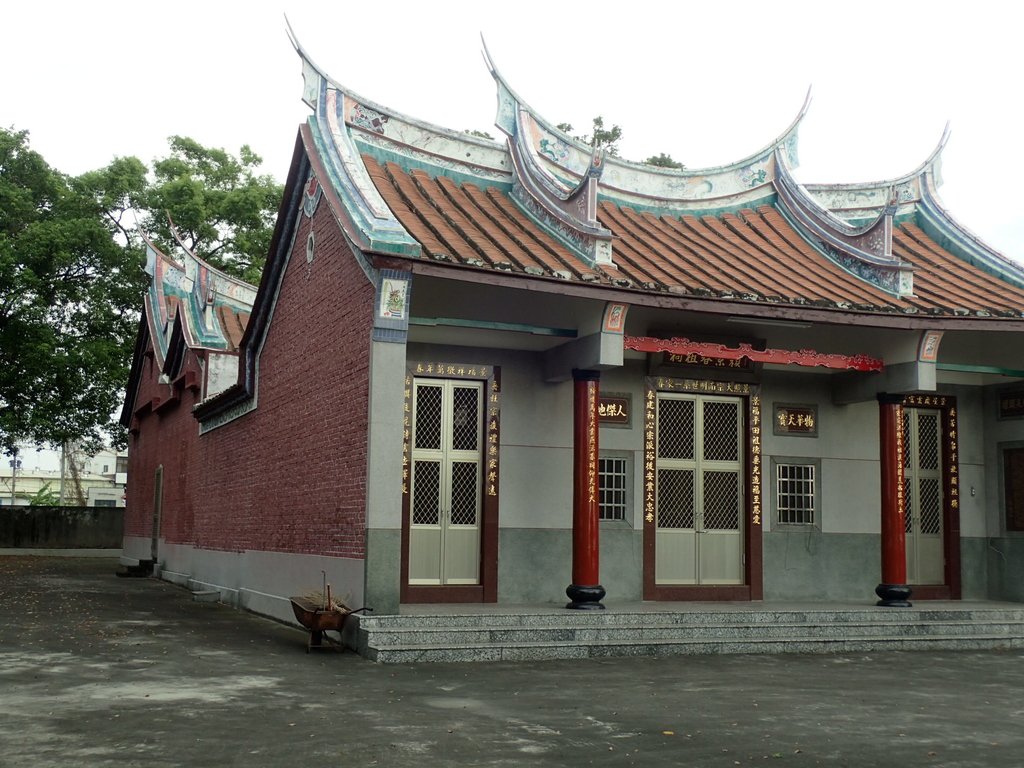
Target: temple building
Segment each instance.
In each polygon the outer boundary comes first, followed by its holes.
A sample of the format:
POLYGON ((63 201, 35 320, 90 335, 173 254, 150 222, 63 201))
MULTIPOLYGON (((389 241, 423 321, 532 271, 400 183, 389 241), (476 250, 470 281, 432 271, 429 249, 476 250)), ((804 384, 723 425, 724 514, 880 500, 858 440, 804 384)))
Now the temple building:
POLYGON ((760 151, 727 166, 676 170, 629 162, 576 141, 534 111, 487 60, 498 92, 497 142, 425 123, 363 98, 328 77, 297 44, 311 116, 300 128, 265 271, 257 288, 220 273, 186 250, 176 257, 149 246, 150 283, 121 423, 131 432, 125 558, 153 562, 164 577, 220 590, 224 599, 269 616, 291 617, 288 598, 329 582, 345 602, 395 614, 412 603, 562 604, 585 609, 639 601, 848 601, 895 606, 928 599, 1024 599, 1024 271, 953 220, 937 196, 945 135, 932 155, 904 176, 875 183, 801 185, 793 177, 801 117, 760 151))

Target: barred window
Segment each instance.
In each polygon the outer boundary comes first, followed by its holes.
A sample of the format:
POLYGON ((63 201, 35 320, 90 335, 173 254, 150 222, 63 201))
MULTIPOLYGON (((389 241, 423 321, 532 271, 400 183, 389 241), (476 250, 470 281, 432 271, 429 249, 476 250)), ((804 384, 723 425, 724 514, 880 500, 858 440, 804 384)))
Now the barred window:
POLYGON ((816 519, 817 465, 810 463, 806 464, 786 463, 775 463, 776 517, 778 523, 784 525, 815 525, 816 519))
POLYGON ((627 458, 618 456, 600 456, 599 461, 599 516, 601 521, 627 521, 627 507, 629 484, 628 472, 629 468, 627 458))

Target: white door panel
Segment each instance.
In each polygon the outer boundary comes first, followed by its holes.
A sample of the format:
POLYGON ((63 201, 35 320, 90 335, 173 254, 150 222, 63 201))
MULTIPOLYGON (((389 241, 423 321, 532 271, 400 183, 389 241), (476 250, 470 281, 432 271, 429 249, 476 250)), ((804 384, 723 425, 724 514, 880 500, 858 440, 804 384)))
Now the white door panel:
POLYGON ((655 582, 659 584, 743 584, 743 541, 741 523, 743 505, 742 400, 734 398, 661 393, 658 398, 657 433, 657 507, 655 537, 655 582))
POLYGON ((411 502, 410 506, 409 583, 422 585, 479 584, 481 498, 483 457, 483 383, 457 380, 414 379, 411 502))

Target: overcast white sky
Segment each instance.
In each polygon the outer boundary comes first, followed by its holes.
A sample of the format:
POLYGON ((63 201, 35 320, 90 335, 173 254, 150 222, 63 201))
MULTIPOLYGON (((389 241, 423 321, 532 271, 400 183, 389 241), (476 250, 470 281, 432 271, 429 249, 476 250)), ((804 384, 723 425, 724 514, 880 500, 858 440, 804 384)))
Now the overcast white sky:
POLYGON ((0 126, 30 130, 32 146, 57 168, 72 175, 105 165, 116 155, 136 155, 146 162, 166 152, 166 137, 179 133, 235 152, 246 142, 265 159, 264 171, 283 181, 305 107, 301 102, 300 64, 285 35, 284 13, 310 55, 335 79, 372 101, 454 129, 494 130, 495 87, 481 60, 480 33, 510 85, 547 118, 588 130, 595 114, 623 127, 622 156, 633 160, 664 151, 694 168, 738 160, 767 144, 791 122, 813 84, 813 103, 800 131, 800 181, 849 182, 888 178, 915 169, 936 145, 948 119, 953 133, 944 154, 942 198, 955 217, 1005 254, 1024 262, 1024 207, 1015 192, 1017 140, 1021 133, 1024 11, 1017 3, 973 2, 666 2, 458 2, 346 2, 293 4, 278 2, 37 2, 5 5, 0 53, 0 126))

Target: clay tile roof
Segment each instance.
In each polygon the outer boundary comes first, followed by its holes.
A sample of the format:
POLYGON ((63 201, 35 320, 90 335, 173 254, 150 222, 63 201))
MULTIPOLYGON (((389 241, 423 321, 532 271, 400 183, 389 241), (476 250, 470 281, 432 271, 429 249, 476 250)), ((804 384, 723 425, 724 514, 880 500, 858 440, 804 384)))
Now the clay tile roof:
POLYGON ((423 247, 427 257, 468 265, 580 278, 597 277, 596 271, 525 216, 506 194, 492 187, 484 189, 469 183, 460 185, 444 177, 433 177, 421 170, 407 171, 392 161, 382 167, 372 156, 364 155, 363 160, 371 177, 382 196, 405 228, 423 247))
POLYGON ((226 305, 221 305, 217 307, 217 316, 223 329, 224 335, 231 349, 235 351, 239 347, 248 316, 243 320, 242 316, 234 311, 226 305))
POLYGON ((1024 311, 1024 291, 981 270, 945 251, 913 223, 905 223, 894 234, 893 252, 897 256, 915 265, 915 292, 924 302, 951 309, 959 308, 1020 312, 1024 311))
POLYGON ((482 187, 418 169, 409 171, 392 161, 383 166, 369 154, 362 157, 372 180, 405 229, 422 244, 426 257, 474 267, 615 284, 648 291, 751 301, 888 312, 925 312, 946 315, 986 312, 1019 315, 1024 309, 1024 291, 996 278, 944 250, 913 223, 904 223, 893 232, 893 255, 914 266, 914 295, 900 298, 860 278, 835 263, 797 232, 773 204, 717 215, 654 215, 604 200, 599 203, 598 221, 613 233, 613 265, 591 266, 524 214, 503 186, 482 187))

